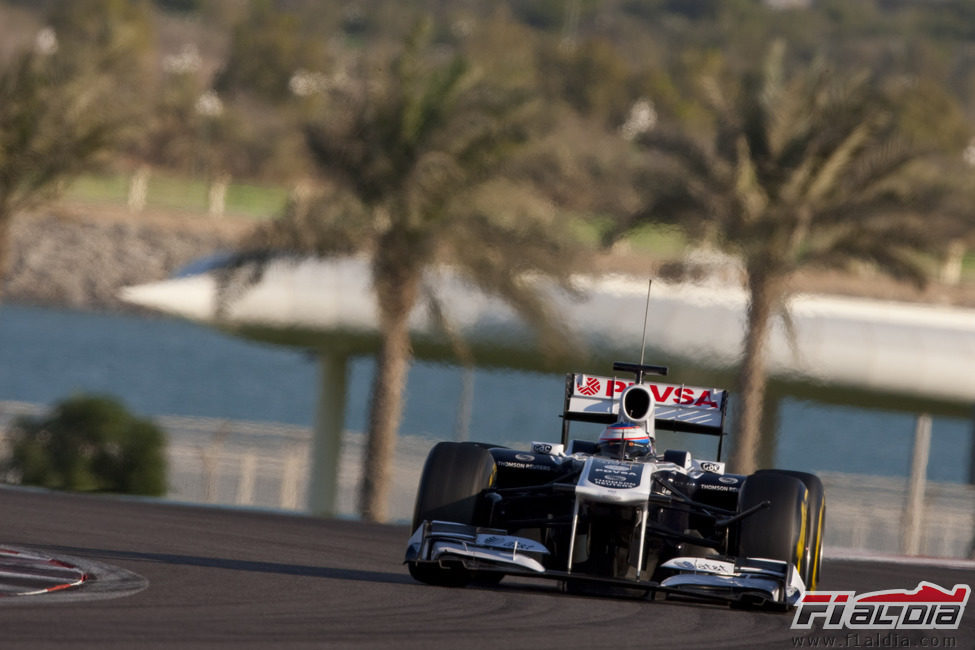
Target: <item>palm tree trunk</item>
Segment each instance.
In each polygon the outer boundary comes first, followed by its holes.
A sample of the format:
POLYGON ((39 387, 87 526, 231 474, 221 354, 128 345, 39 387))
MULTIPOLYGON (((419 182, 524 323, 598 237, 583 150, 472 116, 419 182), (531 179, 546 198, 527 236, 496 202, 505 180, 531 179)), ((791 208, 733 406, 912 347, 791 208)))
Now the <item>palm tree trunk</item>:
POLYGON ((418 299, 422 273, 410 241, 401 232, 393 231, 380 244, 381 252, 373 262, 373 280, 380 320, 382 338, 377 358, 371 398, 368 437, 363 463, 363 472, 360 495, 360 515, 364 520, 382 522, 388 518, 388 495, 390 491, 397 435, 401 418, 404 389, 408 370, 412 356, 409 327, 409 316, 418 299))
POLYGON ((360 496, 360 513, 363 520, 381 522, 388 518, 388 496, 390 489, 397 434, 401 418, 404 388, 411 357, 407 311, 387 321, 377 359, 370 405, 368 438, 363 463, 363 473, 360 496))
POLYGON ((763 272, 751 272, 749 276, 750 299, 749 303, 743 355, 739 376, 738 387, 740 402, 737 420, 737 434, 731 459, 732 470, 741 474, 749 474, 757 469, 759 447, 764 408, 767 373, 765 353, 774 305, 780 296, 776 279, 763 272))
POLYGON ((396 436, 403 411, 403 393, 410 364, 410 335, 408 323, 409 311, 388 321, 376 361, 376 374, 373 380, 372 396, 369 408, 369 436, 362 465, 363 471, 359 508, 362 518, 367 521, 386 521, 388 513, 388 498, 392 475, 393 457, 396 451, 396 436))
POLYGON ((11 250, 12 230, 12 219, 8 216, 3 215, 4 209, 0 207, 0 300, 3 296, 3 288, 9 269, 9 264, 13 251, 11 250))

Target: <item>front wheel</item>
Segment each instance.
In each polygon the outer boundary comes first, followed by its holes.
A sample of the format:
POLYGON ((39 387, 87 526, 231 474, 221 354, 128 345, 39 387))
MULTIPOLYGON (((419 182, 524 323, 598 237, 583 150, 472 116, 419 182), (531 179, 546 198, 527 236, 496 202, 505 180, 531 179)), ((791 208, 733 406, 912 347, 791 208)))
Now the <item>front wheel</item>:
POLYGON ((787 562, 799 571, 805 582, 806 576, 804 572, 807 566, 809 491, 802 480, 788 473, 773 471, 761 471, 747 477, 739 494, 739 511, 746 510, 768 500, 769 507, 761 509, 742 520, 739 525, 737 550, 740 557, 769 559, 787 562))
POLYGON ((800 574, 808 591, 815 590, 820 578, 822 555, 822 547, 824 535, 826 505, 824 488, 821 480, 815 475, 803 472, 786 470, 764 470, 773 471, 799 479, 807 489, 808 495, 805 546, 800 565, 800 574))
MULTIPOLYGON (((424 521, 439 520, 471 525, 481 525, 480 496, 483 490, 492 486, 496 476, 496 466, 492 455, 482 446, 472 443, 440 442, 432 449, 423 468, 416 499, 413 520, 413 531, 424 521)), ((463 586, 475 580, 490 580, 494 574, 482 576, 475 574, 460 566, 445 566, 408 562, 408 568, 411 575, 421 582, 441 586, 463 586)))

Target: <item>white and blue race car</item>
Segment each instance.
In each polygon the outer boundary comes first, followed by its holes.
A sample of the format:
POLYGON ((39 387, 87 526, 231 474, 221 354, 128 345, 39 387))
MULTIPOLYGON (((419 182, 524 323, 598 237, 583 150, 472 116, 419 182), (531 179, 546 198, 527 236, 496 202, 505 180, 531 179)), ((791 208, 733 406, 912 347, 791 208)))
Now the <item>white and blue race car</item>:
POLYGON ((647 374, 666 375, 666 367, 616 362, 614 370, 635 374, 635 381, 576 373, 567 374, 561 443, 534 442, 529 452, 475 442, 440 442, 430 451, 421 476, 405 561, 412 576, 423 583, 452 586, 500 581, 506 574, 556 579, 566 591, 681 597, 773 608, 790 608, 816 586, 820 570, 826 497, 820 479, 809 473, 765 469, 746 476, 727 473, 720 459, 728 394, 722 390, 644 381, 647 374), (654 446, 657 428, 718 436, 718 461, 697 460, 687 451, 658 451, 654 446), (582 421, 604 425, 597 441, 570 439, 570 423, 582 421))

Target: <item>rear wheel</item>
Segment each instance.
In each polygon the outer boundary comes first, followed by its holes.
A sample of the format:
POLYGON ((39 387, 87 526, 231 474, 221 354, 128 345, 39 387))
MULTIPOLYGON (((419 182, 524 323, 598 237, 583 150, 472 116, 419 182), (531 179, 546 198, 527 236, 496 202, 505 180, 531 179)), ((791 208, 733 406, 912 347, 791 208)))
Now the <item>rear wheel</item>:
MULTIPOLYGON (((423 468, 416 499, 413 520, 413 531, 425 520, 439 520, 471 525, 480 525, 479 498, 482 491, 494 483, 496 468, 493 457, 485 448, 474 443, 440 442, 432 449, 423 468)), ((407 564, 411 575, 419 581, 440 586, 463 586, 474 580, 490 580, 495 574, 479 575, 460 566, 444 566, 411 562, 407 564)))
POLYGON ((761 471, 750 476, 746 479, 739 495, 739 511, 747 510, 765 501, 769 502, 769 507, 761 509, 742 520, 739 526, 738 545, 738 554, 743 557, 770 559, 788 562, 802 573, 806 564, 808 508, 809 504, 809 493, 802 480, 786 473, 774 471, 761 471))

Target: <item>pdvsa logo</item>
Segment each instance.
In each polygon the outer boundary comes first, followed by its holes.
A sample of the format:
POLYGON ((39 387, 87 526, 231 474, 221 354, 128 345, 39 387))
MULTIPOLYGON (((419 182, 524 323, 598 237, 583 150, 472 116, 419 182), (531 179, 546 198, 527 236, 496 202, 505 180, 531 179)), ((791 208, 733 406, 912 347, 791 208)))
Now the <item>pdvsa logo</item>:
POLYGON ((581 383, 577 383, 577 392, 586 396, 592 396, 597 394, 600 390, 600 382, 598 378, 592 377, 588 377, 581 383))
POLYGON ((823 591, 807 592, 798 605, 791 627, 795 629, 809 629, 816 623, 820 623, 823 629, 958 629, 971 591, 971 586, 958 584, 949 590, 922 580, 914 590, 890 590, 871 592, 858 595, 848 591, 823 591))
MULTIPOLYGON (((705 407, 714 409, 719 408, 717 390, 654 383, 644 384, 649 390, 657 403, 684 406, 705 407)), ((581 375, 576 375, 575 393, 588 397, 613 398, 617 396, 634 383, 620 380, 581 375)))

